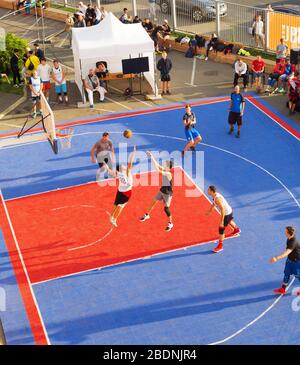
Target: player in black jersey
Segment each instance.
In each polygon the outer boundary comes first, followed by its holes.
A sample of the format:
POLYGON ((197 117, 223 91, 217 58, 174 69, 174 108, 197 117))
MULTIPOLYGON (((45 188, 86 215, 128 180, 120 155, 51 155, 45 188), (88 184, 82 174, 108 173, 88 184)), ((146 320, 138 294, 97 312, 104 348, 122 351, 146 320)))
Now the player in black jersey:
POLYGON ((142 222, 146 221, 146 220, 150 219, 150 214, 152 210, 158 201, 163 201, 164 205, 164 210, 168 218, 168 223, 165 231, 169 232, 173 227, 172 216, 170 211, 170 207, 172 199, 173 194, 172 183, 173 177, 171 171, 173 167, 173 163, 171 160, 165 162, 165 167, 158 164, 151 152, 147 151, 147 154, 151 159, 156 169, 162 176, 162 185, 159 192, 157 194, 148 210, 140 220, 142 222))

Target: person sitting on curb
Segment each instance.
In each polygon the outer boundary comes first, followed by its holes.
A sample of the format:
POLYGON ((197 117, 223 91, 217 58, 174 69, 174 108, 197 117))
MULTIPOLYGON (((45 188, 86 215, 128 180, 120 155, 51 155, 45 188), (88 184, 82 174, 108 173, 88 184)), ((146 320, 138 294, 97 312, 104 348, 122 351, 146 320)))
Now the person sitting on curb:
POLYGON ((280 76, 284 74, 286 66, 286 64, 285 59, 281 59, 279 63, 277 63, 274 69, 273 73, 270 74, 268 79, 268 83, 267 87, 265 91, 269 93, 271 92, 276 82, 277 81, 278 81, 280 76))
POLYGON ((243 80, 244 91, 246 92, 247 91, 248 79, 248 68, 246 63, 242 61, 240 57, 238 57, 238 58, 234 65, 235 72, 234 79, 234 87, 238 85, 238 82, 239 78, 242 78, 243 80))
POLYGON ((295 70, 295 65, 290 63, 290 60, 288 56, 286 59, 286 65, 284 73, 279 77, 278 84, 278 93, 285 93, 285 86, 288 80, 293 74, 295 70))
POLYGON ((95 91, 99 92, 100 102, 103 102, 106 91, 105 87, 100 86, 99 80, 95 73, 94 69, 90 68, 88 76, 84 79, 84 87, 88 95, 89 102, 90 104, 90 108, 94 108, 93 92, 95 91))

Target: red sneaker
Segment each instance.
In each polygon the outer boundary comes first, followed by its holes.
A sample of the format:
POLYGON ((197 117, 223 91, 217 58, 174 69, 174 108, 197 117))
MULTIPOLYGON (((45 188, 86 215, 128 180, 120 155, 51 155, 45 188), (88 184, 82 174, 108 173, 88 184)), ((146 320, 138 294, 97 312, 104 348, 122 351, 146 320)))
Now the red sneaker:
POLYGON ((298 296, 300 296, 300 291, 297 291, 296 294, 298 296))
POLYGON ((281 287, 281 288, 274 290, 275 295, 276 294, 285 295, 286 294, 286 290, 285 289, 281 287))
POLYGON ((223 243, 219 243, 216 248, 213 249, 214 254, 215 253, 218 253, 222 251, 223 251, 223 243))
POLYGON ((240 233, 241 233, 241 229, 237 227, 235 228, 234 229, 232 233, 232 235, 236 235, 240 233))

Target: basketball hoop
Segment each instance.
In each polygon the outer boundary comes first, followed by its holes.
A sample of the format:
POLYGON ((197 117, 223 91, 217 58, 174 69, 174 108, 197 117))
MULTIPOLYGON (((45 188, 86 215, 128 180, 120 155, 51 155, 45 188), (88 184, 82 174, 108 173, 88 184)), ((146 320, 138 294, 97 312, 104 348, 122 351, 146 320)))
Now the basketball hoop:
POLYGON ((71 147, 71 143, 72 137, 74 133, 74 129, 72 128, 62 128, 57 130, 56 135, 58 139, 60 142, 61 147, 63 150, 72 148, 71 147))

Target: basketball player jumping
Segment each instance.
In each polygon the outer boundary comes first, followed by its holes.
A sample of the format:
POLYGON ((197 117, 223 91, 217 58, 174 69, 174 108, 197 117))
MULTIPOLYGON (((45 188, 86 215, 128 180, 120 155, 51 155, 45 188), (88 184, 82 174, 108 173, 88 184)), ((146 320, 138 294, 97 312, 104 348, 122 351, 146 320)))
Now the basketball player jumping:
POLYGON ((233 211, 231 207, 226 200, 221 194, 217 192, 216 186, 209 186, 208 190, 208 194, 212 197, 213 201, 210 210, 206 214, 210 214, 215 207, 220 213, 221 215, 219 226, 219 243, 213 252, 218 253, 223 251, 223 243, 225 236, 225 229, 229 224, 234 230, 232 233, 234 236, 242 231, 237 227, 235 222, 233 220, 233 211))
POLYGON ((159 192, 157 194, 148 210, 140 220, 142 222, 146 221, 146 220, 150 219, 150 213, 158 201, 163 201, 164 205, 164 210, 169 220, 165 231, 169 232, 173 227, 172 216, 170 211, 170 207, 173 193, 172 186, 172 178, 173 180, 171 169, 172 171, 173 163, 171 160, 165 162, 165 167, 158 164, 151 152, 147 151, 147 154, 151 159, 156 169, 162 176, 162 185, 159 192))
POLYGON ((107 170, 109 174, 119 179, 119 183, 118 190, 116 196, 114 204, 114 208, 112 213, 110 219, 111 224, 117 227, 117 220, 126 204, 127 204, 131 196, 133 183, 133 177, 131 172, 136 150, 136 146, 134 146, 133 152, 130 154, 127 166, 122 164, 117 164, 116 171, 111 170, 107 164, 104 165, 107 170))
POLYGON ((183 151, 182 152, 182 156, 187 150, 195 151, 195 147, 202 141, 202 138, 200 134, 196 128, 195 129, 196 123, 196 118, 195 113, 191 111, 191 107, 188 103, 185 108, 185 113, 183 117, 183 121, 187 143, 183 151))

